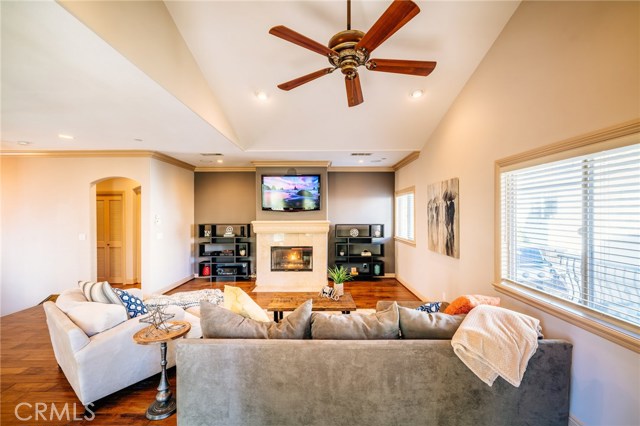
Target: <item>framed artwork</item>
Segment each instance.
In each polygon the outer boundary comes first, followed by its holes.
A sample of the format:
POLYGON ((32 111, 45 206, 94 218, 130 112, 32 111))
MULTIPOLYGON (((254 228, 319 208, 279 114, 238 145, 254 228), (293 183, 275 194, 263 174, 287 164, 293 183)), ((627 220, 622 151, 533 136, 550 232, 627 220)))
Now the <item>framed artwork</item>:
POLYGON ((455 258, 459 258, 459 242, 460 238, 459 231, 459 181, 457 177, 437 183, 431 184, 427 187, 428 240, 428 246, 429 250, 455 258))

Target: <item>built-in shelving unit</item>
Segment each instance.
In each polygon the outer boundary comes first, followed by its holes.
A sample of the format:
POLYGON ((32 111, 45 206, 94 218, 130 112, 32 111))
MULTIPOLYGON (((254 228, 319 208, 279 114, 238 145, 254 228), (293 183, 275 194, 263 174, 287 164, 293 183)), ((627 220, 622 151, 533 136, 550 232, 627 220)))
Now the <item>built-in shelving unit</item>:
POLYGON ((342 265, 348 270, 355 279, 368 279, 384 276, 384 263, 381 258, 384 256, 384 243, 380 242, 384 235, 384 224, 337 224, 335 227, 335 264, 338 266, 342 265))
POLYGON ((251 247, 252 241, 250 224, 199 224, 198 229, 198 254, 199 258, 198 269, 198 275, 202 278, 207 278, 211 281, 240 280, 249 279, 251 272, 251 247))

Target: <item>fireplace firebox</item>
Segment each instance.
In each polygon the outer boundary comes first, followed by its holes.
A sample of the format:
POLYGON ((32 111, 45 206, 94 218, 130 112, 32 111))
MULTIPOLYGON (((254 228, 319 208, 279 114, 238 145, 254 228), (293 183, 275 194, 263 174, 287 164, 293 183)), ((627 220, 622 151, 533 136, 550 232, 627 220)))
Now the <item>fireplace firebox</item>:
POLYGON ((313 271, 313 247, 309 246, 300 246, 296 247, 292 246, 287 247, 281 246, 271 246, 271 271, 290 271, 294 272, 305 271, 313 271))

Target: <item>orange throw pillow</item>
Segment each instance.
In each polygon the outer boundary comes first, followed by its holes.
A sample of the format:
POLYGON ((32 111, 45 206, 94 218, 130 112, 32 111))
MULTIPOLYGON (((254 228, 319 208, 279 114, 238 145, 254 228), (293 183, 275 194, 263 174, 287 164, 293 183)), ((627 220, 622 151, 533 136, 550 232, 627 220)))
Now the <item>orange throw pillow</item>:
POLYGON ((500 302, 500 297, 495 297, 480 295, 464 295, 466 296, 461 296, 452 301, 449 306, 445 309, 444 313, 452 315, 466 314, 475 307, 481 305, 486 305, 499 306, 500 302))

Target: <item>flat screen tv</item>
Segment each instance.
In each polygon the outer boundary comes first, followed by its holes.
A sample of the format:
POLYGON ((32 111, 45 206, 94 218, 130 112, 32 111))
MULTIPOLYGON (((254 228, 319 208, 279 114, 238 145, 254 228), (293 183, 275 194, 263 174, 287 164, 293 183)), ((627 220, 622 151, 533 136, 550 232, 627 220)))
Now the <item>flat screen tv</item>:
POLYGON ((263 175, 261 188, 262 196, 262 210, 275 211, 286 211, 290 212, 299 211, 307 211, 320 210, 320 175, 263 175))

